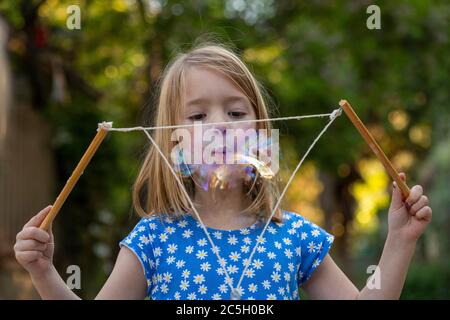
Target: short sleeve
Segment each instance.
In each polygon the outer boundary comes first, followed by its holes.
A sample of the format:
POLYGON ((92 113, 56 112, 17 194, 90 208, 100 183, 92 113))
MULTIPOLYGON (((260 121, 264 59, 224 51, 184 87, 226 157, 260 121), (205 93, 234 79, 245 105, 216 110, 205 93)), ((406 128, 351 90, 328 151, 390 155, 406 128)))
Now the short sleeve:
POLYGON ((133 229, 119 244, 120 247, 124 246, 131 250, 136 256, 141 264, 145 276, 147 281, 147 288, 151 290, 152 278, 155 272, 156 266, 154 256, 153 247, 152 243, 154 239, 152 235, 149 226, 149 222, 147 218, 142 218, 136 225, 133 229))
POLYGON ((301 218, 302 222, 299 230, 301 261, 298 273, 298 285, 301 286, 309 279, 328 253, 334 240, 334 236, 330 234, 320 227, 312 222, 302 217, 301 218))

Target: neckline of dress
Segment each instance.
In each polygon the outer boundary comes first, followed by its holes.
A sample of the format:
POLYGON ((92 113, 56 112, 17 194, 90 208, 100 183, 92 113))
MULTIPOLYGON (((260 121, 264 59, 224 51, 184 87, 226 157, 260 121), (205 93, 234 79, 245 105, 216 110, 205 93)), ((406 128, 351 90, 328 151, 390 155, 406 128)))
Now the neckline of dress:
MULTIPOLYGON (((242 232, 247 231, 251 231, 257 228, 258 225, 263 225, 263 223, 261 219, 257 219, 252 225, 243 228, 235 229, 220 229, 209 227, 208 226, 204 224, 205 228, 210 232, 214 233, 216 232, 233 233, 242 234, 242 232)), ((199 221, 190 214, 186 214, 187 217, 194 223, 199 225, 200 227, 200 221, 199 221)))

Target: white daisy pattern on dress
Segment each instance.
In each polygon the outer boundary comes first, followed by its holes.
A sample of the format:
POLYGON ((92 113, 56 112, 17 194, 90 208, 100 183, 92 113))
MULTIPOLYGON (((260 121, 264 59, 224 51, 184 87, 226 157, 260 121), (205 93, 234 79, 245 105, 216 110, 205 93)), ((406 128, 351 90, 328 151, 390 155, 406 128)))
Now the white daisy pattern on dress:
POLYGON ((283 221, 279 223, 271 222, 263 237, 259 237, 264 226, 262 222, 256 223, 249 227, 236 230, 222 230, 206 227, 221 257, 219 262, 201 225, 193 216, 186 214, 179 218, 171 217, 164 214, 141 219, 130 233, 118 245, 129 248, 141 263, 147 282, 147 298, 155 300, 213 300, 230 299, 230 283, 236 286, 243 271, 247 267, 239 289, 242 299, 273 300, 300 300, 299 289, 310 277, 323 260, 330 249, 335 237, 300 215, 289 211, 283 211, 283 221), (251 262, 249 258, 255 245, 258 245, 251 262), (230 281, 226 281, 224 269, 229 273, 230 281))

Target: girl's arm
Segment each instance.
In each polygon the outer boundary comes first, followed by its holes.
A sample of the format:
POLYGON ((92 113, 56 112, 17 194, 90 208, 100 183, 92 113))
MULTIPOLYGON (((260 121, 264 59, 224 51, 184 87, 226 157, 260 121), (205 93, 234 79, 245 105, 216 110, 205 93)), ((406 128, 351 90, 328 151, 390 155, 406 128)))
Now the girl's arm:
MULTIPOLYGON (((54 238, 50 227, 49 233, 38 228, 50 210, 51 206, 48 206, 32 218, 17 235, 17 239, 14 249, 17 260, 30 274, 33 284, 40 295, 42 299, 80 299, 66 284, 53 265, 54 238)), ((138 259, 132 251, 126 247, 122 247, 120 251, 113 270, 108 279, 96 298, 99 299, 144 299, 146 292, 147 284, 143 269, 138 259)))
POLYGON ((415 244, 402 244, 395 240, 388 237, 382 256, 378 265, 379 271, 374 272, 375 276, 379 276, 380 287, 370 288, 366 285, 360 292, 355 286, 347 277, 337 265, 328 254, 323 261, 303 287, 306 292, 311 299, 399 299, 403 287, 410 262, 414 252, 415 244))
MULTIPOLYGON (((119 254, 112 272, 101 290, 95 299, 104 300, 110 299, 131 300, 142 300, 145 298, 147 286, 146 281, 141 264, 134 254, 127 247, 122 247, 119 254)), ((35 287, 42 299, 75 300, 80 299, 66 284, 52 265, 48 271, 43 274, 31 275, 32 280, 35 287)))
POLYGON ((79 300, 80 298, 68 287, 52 264, 44 273, 30 273, 31 278, 35 288, 38 292, 40 296, 43 300, 79 300))
MULTIPOLYGON (((422 187, 417 185, 412 188, 409 196, 403 204, 401 192, 394 182, 393 194, 388 216, 389 228, 388 235, 381 258, 378 265, 379 271, 375 271, 374 276, 379 276, 379 285, 372 288, 365 286, 360 292, 328 255, 326 257, 303 287, 309 296, 313 299, 399 299, 406 277, 409 265, 415 250, 416 242, 431 219, 432 211, 428 204, 428 198, 424 196, 422 187)), ((401 178, 405 181, 405 175, 400 173, 401 178)))
POLYGON ((101 290, 95 299, 101 299, 142 300, 145 298, 147 289, 147 281, 144 274, 143 268, 135 254, 131 250, 124 246, 122 246, 119 252, 117 260, 112 272, 101 290))

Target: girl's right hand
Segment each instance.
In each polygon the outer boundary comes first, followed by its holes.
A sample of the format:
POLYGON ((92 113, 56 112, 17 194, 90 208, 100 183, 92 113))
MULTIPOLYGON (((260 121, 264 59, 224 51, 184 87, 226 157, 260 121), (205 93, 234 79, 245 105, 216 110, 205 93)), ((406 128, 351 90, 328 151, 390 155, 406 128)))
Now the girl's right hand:
POLYGON ((17 260, 30 274, 37 275, 42 274, 51 269, 54 250, 54 239, 50 226, 49 233, 39 228, 40 225, 50 210, 52 206, 47 206, 25 224, 22 230, 16 235, 16 243, 14 247, 15 255, 17 260))

